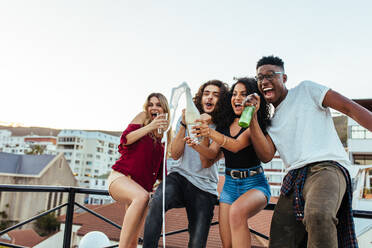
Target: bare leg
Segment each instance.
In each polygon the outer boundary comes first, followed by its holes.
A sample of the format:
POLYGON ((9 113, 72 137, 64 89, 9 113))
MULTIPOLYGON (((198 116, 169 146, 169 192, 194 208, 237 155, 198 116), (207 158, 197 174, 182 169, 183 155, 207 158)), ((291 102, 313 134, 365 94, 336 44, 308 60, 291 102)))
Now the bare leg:
POLYGON ((232 247, 251 247, 251 237, 249 229, 247 220, 256 214, 266 206, 267 200, 265 196, 261 191, 254 189, 248 191, 242 195, 231 205, 229 214, 231 231, 232 237, 232 247))
POLYGON ((222 242, 223 247, 226 248, 231 248, 232 246, 231 236, 231 232, 229 220, 229 213, 231 205, 230 205, 226 203, 220 203, 219 206, 219 227, 220 235, 222 242))
POLYGON ((137 247, 138 235, 142 220, 145 215, 145 213, 149 199, 149 193, 138 184, 127 176, 122 176, 124 177, 117 178, 110 186, 109 190, 112 197, 117 201, 126 205, 126 213, 124 217, 123 223, 123 227, 120 234, 119 248, 128 248, 137 247))

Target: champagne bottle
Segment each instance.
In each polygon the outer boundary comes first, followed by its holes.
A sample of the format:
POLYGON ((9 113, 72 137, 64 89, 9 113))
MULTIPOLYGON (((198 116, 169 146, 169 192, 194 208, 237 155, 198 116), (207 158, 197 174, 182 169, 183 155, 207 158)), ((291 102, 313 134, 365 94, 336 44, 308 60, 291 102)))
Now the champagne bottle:
POLYGON ((195 134, 192 133, 192 127, 196 125, 197 124, 195 121, 200 118, 200 114, 192 99, 191 92, 190 88, 187 88, 186 91, 186 104, 185 119, 187 127, 188 134, 191 139, 196 142, 199 143, 199 139, 197 138, 195 134))
POLYGON ((248 128, 250 124, 252 118, 255 110, 255 107, 253 106, 249 106, 245 107, 239 120, 238 124, 239 126, 244 128, 248 128))

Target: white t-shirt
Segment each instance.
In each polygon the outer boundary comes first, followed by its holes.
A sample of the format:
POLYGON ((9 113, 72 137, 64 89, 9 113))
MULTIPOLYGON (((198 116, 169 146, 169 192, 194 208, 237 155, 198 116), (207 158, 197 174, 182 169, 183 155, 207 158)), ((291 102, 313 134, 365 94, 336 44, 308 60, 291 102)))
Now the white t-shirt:
POLYGON ((314 162, 328 160, 333 160, 338 162, 343 165, 350 165, 348 157, 335 129, 330 110, 331 109, 322 107, 323 100, 329 88, 310 81, 304 81, 294 88, 289 90, 285 99, 279 104, 275 110, 271 125, 268 129, 268 133, 273 141, 280 156, 283 160, 287 171, 303 167, 308 164, 314 162))

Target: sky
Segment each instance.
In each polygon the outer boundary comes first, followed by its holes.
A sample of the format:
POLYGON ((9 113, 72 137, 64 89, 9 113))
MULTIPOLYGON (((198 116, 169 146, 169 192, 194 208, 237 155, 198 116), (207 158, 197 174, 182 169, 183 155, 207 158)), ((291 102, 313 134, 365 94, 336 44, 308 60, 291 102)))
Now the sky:
POLYGON ((281 57, 285 63, 285 69, 288 76, 287 88, 291 88, 304 80, 310 80, 327 86, 351 99, 372 98, 372 76, 371 72, 372 44, 372 2, 368 0, 352 1, 323 1, 319 0, 303 1, 190 0, 186 1, 164 0, 138 0, 134 1, 104 0, 47 0, 43 1, 29 0, 1 0, 0 8, 0 124, 8 123, 64 129, 94 129, 120 131, 124 129, 142 108, 146 98, 152 92, 161 92, 169 99, 172 88, 186 81, 194 94, 202 83, 212 79, 219 79, 231 85, 234 77, 255 76, 255 64, 262 56, 273 55, 281 57))

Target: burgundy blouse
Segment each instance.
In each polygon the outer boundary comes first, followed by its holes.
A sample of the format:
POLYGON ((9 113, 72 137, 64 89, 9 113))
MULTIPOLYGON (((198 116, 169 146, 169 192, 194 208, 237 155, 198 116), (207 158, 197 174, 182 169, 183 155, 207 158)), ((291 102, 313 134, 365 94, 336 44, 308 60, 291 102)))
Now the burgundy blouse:
POLYGON ((164 152, 164 147, 159 138, 155 143, 153 138, 148 134, 143 137, 132 144, 126 146, 122 145, 127 143, 126 135, 142 127, 142 124, 129 124, 127 128, 123 133, 121 137, 119 148, 119 152, 121 156, 112 167, 112 169, 126 175, 130 175, 132 179, 142 186, 146 191, 151 192, 156 179, 162 179, 163 158, 164 152))

